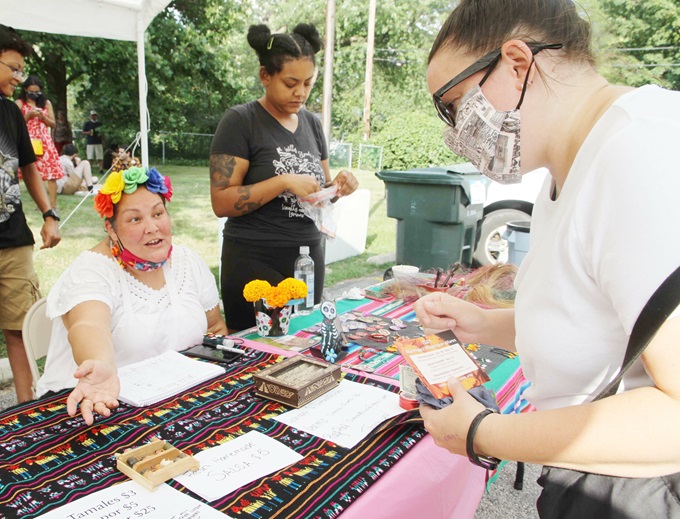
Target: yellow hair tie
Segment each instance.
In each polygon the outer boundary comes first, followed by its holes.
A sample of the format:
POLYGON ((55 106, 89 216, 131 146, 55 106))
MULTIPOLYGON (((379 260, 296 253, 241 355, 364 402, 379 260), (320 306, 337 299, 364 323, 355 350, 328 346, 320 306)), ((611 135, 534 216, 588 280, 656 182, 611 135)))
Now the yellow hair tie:
POLYGON ((272 36, 269 41, 267 45, 267 49, 270 50, 271 50, 273 44, 274 38, 274 36, 272 36))

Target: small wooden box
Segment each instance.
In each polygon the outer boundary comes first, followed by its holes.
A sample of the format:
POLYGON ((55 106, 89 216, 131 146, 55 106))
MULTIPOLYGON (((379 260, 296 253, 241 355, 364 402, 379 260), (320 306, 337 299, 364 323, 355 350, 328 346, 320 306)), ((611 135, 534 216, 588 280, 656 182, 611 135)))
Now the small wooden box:
POLYGON ((117 456, 117 468, 122 472, 149 490, 153 490, 160 484, 189 470, 196 470, 200 467, 198 460, 174 447, 165 441, 155 437, 150 443, 127 451, 117 456), (165 460, 173 462, 165 466, 159 466, 165 460))
POLYGON ((288 358, 276 365, 265 369, 254 375, 256 394, 294 407, 299 408, 337 386, 341 377, 341 370, 339 366, 330 364, 325 362, 300 355, 296 355, 288 358))

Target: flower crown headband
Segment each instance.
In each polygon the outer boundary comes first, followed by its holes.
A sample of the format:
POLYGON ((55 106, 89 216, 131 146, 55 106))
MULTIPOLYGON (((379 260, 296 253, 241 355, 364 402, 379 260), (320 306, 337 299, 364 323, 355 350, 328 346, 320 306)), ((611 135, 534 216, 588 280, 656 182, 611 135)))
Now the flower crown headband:
POLYGON ((155 168, 148 169, 141 167, 132 167, 126 170, 110 173, 106 181, 100 189, 94 199, 94 209, 104 218, 109 218, 113 217, 114 211, 114 205, 119 202, 123 193, 130 194, 134 193, 140 185, 144 185, 149 192, 160 194, 169 202, 173 194, 171 182, 168 176, 164 176, 158 172, 155 168))

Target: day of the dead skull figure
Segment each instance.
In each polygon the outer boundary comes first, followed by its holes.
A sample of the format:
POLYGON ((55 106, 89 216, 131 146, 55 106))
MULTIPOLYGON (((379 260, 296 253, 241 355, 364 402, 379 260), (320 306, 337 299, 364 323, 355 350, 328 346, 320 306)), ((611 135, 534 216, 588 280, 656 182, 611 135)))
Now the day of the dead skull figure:
POLYGON ((323 358, 327 361, 333 363, 341 359, 343 340, 342 336, 335 323, 335 319, 337 315, 337 311, 334 302, 330 301, 326 301, 321 304, 320 309, 323 317, 323 321, 320 326, 320 333, 321 337, 320 348, 323 358))

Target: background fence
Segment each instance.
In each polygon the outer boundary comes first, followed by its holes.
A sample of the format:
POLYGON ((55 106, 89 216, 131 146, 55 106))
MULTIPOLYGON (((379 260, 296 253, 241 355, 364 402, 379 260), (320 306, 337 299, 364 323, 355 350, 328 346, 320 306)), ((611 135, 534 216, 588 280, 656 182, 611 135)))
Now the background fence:
MULTIPOLYGON (((184 132, 171 132, 161 131, 150 135, 149 144, 149 152, 152 157, 160 158, 163 165, 168 161, 208 161, 213 134, 184 132)), ((354 147, 351 143, 336 141, 332 141, 329 148, 329 162, 332 169, 350 168, 355 167, 361 169, 378 171, 382 169, 383 147, 361 144, 358 147, 358 153, 354 153, 354 147)))

